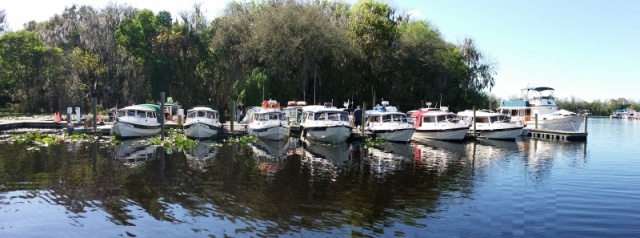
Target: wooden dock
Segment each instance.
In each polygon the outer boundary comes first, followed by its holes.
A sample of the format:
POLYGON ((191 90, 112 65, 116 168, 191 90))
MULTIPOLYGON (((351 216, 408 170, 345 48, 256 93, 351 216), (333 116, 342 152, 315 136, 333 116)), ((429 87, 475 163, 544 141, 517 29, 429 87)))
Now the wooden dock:
POLYGON ((532 129, 530 132, 529 137, 532 139, 554 140, 557 141, 586 141, 588 133, 586 132, 578 132, 564 131, 552 130, 532 129))

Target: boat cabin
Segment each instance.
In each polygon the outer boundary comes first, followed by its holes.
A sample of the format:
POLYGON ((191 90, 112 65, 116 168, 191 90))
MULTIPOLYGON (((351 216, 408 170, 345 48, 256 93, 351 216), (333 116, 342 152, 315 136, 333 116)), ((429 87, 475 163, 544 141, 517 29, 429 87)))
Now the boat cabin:
POLYGON ((195 107, 197 108, 190 109, 187 114, 187 118, 189 119, 194 118, 199 118, 218 119, 219 115, 217 111, 211 109, 205 108, 201 108, 195 107))
POLYGON ((440 109, 432 108, 428 108, 426 109, 422 109, 413 113, 410 118, 413 118, 414 124, 416 128, 426 124, 450 123, 456 123, 459 121, 459 117, 453 113, 444 111, 440 109))
POLYGON ((369 114, 367 118, 367 122, 377 122, 381 123, 386 122, 390 122, 407 123, 408 121, 406 114, 397 112, 393 113, 387 113, 383 114, 373 113, 369 114))
POLYGON ((118 118, 130 117, 128 118, 155 118, 159 123, 162 118, 158 118, 157 116, 160 109, 158 106, 151 104, 140 104, 142 105, 138 105, 130 106, 117 110, 118 118))

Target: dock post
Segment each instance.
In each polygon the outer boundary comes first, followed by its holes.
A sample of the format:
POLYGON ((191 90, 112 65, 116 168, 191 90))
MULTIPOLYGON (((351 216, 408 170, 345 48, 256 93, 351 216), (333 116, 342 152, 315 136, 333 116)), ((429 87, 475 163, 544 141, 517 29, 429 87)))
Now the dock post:
POLYGON ((534 116, 535 124, 534 129, 538 129, 538 116, 537 112, 534 116))
POLYGON ((94 96, 92 99, 92 104, 93 122, 93 129, 94 139, 97 139, 96 135, 97 131, 97 98, 94 96))
POLYGON ((363 104, 361 116, 361 132, 364 137, 365 133, 365 124, 366 120, 365 122, 366 117, 365 113, 366 109, 366 102, 363 102, 363 104))
POLYGON ((587 118, 588 120, 588 114, 587 114, 585 115, 584 116, 584 132, 587 133, 587 128, 588 122, 587 118))
POLYGON ((161 117, 161 140, 164 141, 165 136, 164 131, 165 133, 165 118, 164 114, 165 96, 165 92, 161 92, 161 106, 160 104, 161 111, 161 115, 157 115, 160 117, 161 117))
POLYGON ((230 132, 233 132, 234 130, 234 123, 236 119, 236 114, 235 101, 231 100, 230 107, 231 114, 230 115, 231 118, 230 123, 230 132))
POLYGON ((474 105, 473 110, 473 117, 472 121, 473 125, 473 135, 475 138, 476 134, 476 109, 474 105))

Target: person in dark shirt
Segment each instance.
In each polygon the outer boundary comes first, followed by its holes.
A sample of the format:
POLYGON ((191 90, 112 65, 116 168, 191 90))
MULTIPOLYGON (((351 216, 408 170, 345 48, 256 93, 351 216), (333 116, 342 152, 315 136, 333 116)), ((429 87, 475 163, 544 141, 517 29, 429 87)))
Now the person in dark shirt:
POLYGON ((357 106, 357 107, 354 111, 354 118, 355 126, 357 127, 361 126, 362 122, 362 111, 360 107, 361 106, 357 106))
POLYGON ((236 117, 237 115, 237 123, 240 123, 242 119, 243 113, 243 103, 241 102, 239 102, 237 106, 236 117))

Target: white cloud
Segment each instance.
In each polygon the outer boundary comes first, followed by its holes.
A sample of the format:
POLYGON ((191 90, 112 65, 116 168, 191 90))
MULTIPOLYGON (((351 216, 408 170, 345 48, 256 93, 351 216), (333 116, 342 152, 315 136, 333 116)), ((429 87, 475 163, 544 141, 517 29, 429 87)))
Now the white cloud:
POLYGON ((422 18, 423 14, 418 10, 411 10, 407 11, 407 14, 413 19, 418 19, 422 18))

